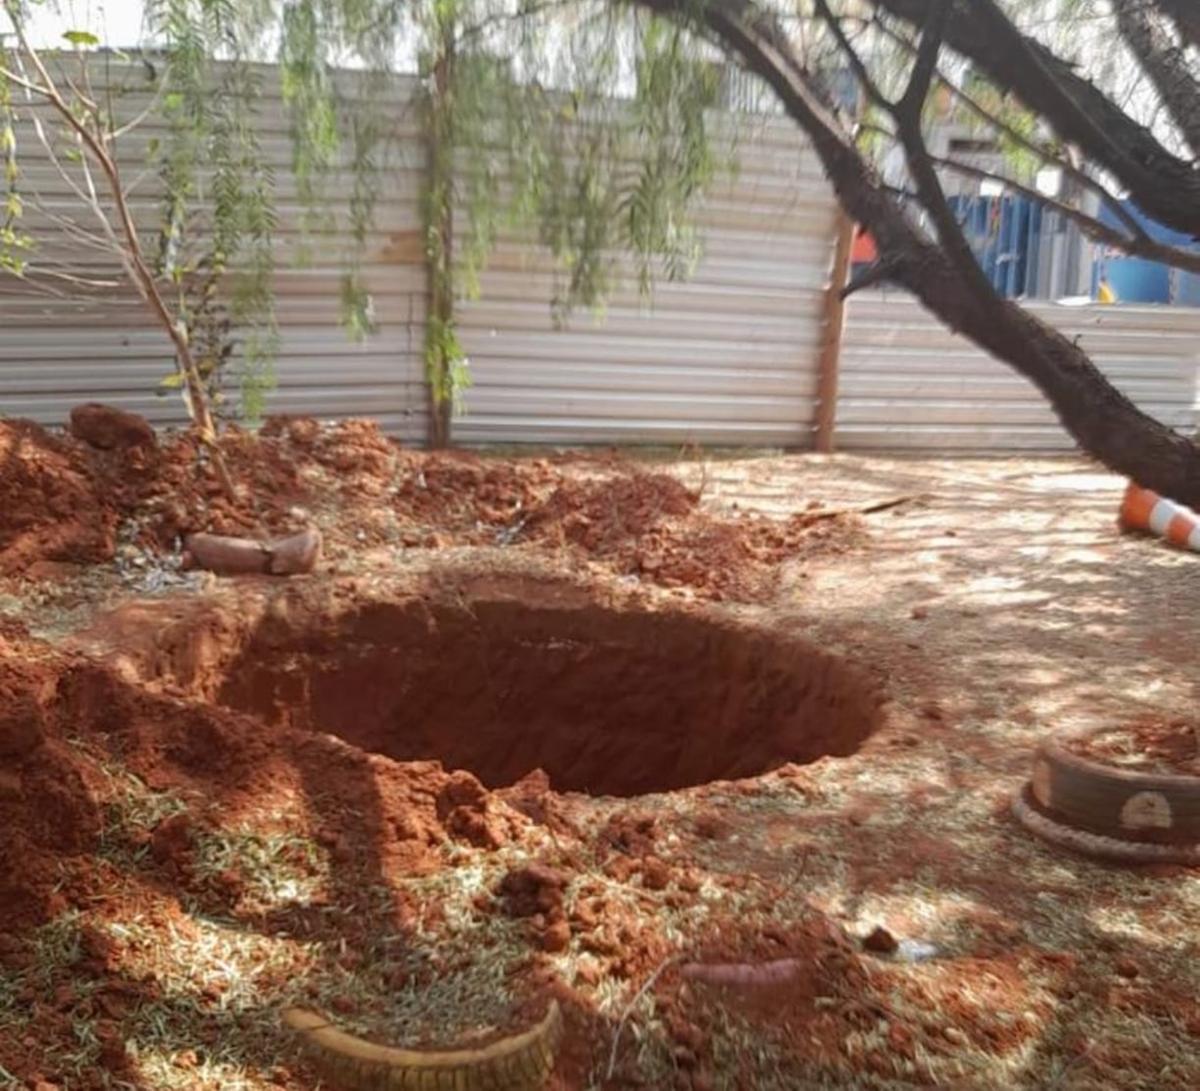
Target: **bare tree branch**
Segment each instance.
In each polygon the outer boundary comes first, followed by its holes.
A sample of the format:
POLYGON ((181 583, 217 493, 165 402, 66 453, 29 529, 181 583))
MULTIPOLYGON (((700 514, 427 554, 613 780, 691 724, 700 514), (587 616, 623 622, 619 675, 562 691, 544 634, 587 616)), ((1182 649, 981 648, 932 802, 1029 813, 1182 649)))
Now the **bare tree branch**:
POLYGON ((1200 447, 1145 414, 1107 380, 1075 342, 1014 303, 979 289, 943 250, 922 237, 822 99, 814 79, 801 63, 777 18, 753 0, 635 0, 643 6, 701 30, 742 59, 742 63, 774 89, 787 113, 804 129, 846 212, 872 232, 882 261, 893 263, 892 279, 912 291, 934 314, 1033 382, 1042 391, 1070 433, 1084 449, 1116 470, 1187 505, 1200 505, 1200 447))
POLYGON ((1122 36, 1151 80, 1172 120, 1195 155, 1200 156, 1200 85, 1184 51, 1172 38, 1167 28, 1158 21, 1159 12, 1145 0, 1113 0, 1118 26, 1122 36))
MULTIPOLYGON (((1149 238, 1141 222, 1133 216, 1111 191, 1064 156, 1057 154, 1039 142, 1027 136, 988 109, 973 96, 939 70, 936 76, 952 96, 986 124, 992 127, 1015 145, 1036 156, 1046 165, 1061 170, 1064 176, 1093 193, 1109 207, 1134 236, 1149 238)), ((916 54, 916 45, 877 17, 875 23, 879 30, 892 41, 912 53, 916 54)))
MULTIPOLYGON (((1112 173, 1144 212, 1166 225, 1200 239, 1200 172, 1194 171, 1192 163, 1173 154, 1147 130, 1069 64, 1033 38, 1024 35, 991 0, 975 0, 953 7, 945 38, 949 46, 975 63, 995 84, 1015 93, 1029 108, 1045 118, 1063 140, 1080 146, 1087 158, 1112 173)), ((932 0, 870 0, 875 6, 916 26, 924 26, 932 0)))
POLYGON ((996 297, 995 289, 984 273, 948 201, 925 142, 922 130, 922 116, 934 75, 953 0, 934 0, 930 10, 928 23, 923 30, 909 82, 901 98, 892 111, 909 170, 922 205, 929 212, 943 247, 981 298, 996 297))
POLYGON ((24 22, 6 5, 12 18, 21 54, 27 59, 40 81, 40 86, 26 80, 53 108, 76 139, 81 149, 81 168, 89 191, 83 199, 97 216, 102 226, 111 232, 113 228, 101 206, 89 165, 89 156, 103 173, 120 228, 121 239, 113 233, 114 249, 124 265, 129 280, 143 298, 171 341, 175 351, 177 369, 182 378, 190 414, 199 439, 209 450, 223 487, 231 499, 236 499, 237 491, 221 452, 218 436, 206 392, 191 348, 185 323, 171 312, 146 261, 138 233, 122 182, 119 165, 108 148, 109 136, 96 114, 92 116, 99 130, 96 134, 63 96, 37 50, 29 41, 24 22))
POLYGON ((880 107, 890 111, 894 104, 885 97, 845 31, 840 18, 830 9, 827 0, 815 0, 815 10, 834 36, 841 50, 860 84, 870 100, 880 107))
POLYGON ((1086 235, 1095 241, 1112 247, 1130 255, 1166 264, 1178 269, 1200 273, 1200 251, 1189 251, 1156 242, 1148 236, 1131 238, 1099 220, 1064 202, 1048 196, 1033 188, 1014 181, 1008 177, 950 157, 933 156, 932 161, 935 165, 968 177, 999 182, 1013 192, 1054 211, 1077 224, 1086 235))

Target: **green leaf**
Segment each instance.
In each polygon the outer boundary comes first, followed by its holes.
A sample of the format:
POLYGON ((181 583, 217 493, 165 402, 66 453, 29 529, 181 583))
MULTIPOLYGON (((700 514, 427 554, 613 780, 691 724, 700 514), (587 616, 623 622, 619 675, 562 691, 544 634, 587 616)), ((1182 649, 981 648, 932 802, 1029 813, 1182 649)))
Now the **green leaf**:
POLYGON ((168 390, 181 389, 184 384, 184 376, 177 372, 164 377, 158 385, 161 389, 168 390))
POLYGON ((93 33, 83 30, 67 30, 62 35, 65 40, 78 47, 88 46, 93 47, 100 45, 100 39, 93 33))

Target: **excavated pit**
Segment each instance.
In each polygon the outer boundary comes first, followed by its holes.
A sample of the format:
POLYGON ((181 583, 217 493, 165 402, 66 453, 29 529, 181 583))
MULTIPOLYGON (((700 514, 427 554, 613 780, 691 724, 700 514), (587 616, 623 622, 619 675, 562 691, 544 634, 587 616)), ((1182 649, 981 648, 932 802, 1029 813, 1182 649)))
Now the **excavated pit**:
POLYGON ((556 790, 628 796, 756 775, 788 763, 853 753, 875 728, 881 700, 876 680, 864 669, 778 632, 681 611, 634 612, 591 605, 541 606, 511 599, 443 602, 416 598, 360 604, 330 615, 290 611, 285 622, 263 623, 226 668, 217 701, 274 723, 335 734, 358 747, 404 761, 438 759, 449 769, 468 769, 489 787, 506 786, 540 767, 556 790))

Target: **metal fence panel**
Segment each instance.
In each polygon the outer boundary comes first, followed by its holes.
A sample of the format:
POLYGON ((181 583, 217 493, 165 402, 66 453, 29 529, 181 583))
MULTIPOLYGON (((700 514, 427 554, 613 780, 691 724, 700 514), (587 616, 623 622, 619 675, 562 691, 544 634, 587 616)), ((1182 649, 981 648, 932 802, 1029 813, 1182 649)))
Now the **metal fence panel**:
POLYGON ((815 411, 816 367, 823 332, 821 303, 831 259, 836 204, 811 155, 788 122, 760 120, 741 146, 737 177, 711 194, 700 214, 704 256, 687 282, 659 282, 645 301, 625 282, 599 317, 579 313, 557 329, 550 313, 555 281, 548 261, 517 245, 501 246, 483 279, 481 299, 459 309, 461 335, 475 382, 466 395, 466 415, 455 422, 454 435, 461 442, 621 442, 810 445, 815 411))
MULTIPOLYGON (((415 81, 396 78, 387 93, 395 131, 385 169, 380 170, 375 232, 362 269, 373 300, 380 333, 355 344, 340 325, 340 282, 348 247, 350 172, 342 168, 327 179, 336 232, 303 234, 286 112, 280 95, 277 69, 264 68, 264 97, 256 117, 262 152, 275 177, 277 314, 283 342, 275 365, 278 387, 268 400, 268 411, 329 417, 372 416, 389 432, 411 442, 425 439, 427 398, 422 363, 426 280, 420 252, 409 244, 420 226, 419 200, 424 156, 413 107, 415 81), (310 260, 296 263, 305 250, 310 260)), ((80 248, 53 219, 68 214, 93 228, 26 122, 19 130, 23 190, 39 199, 28 203, 24 226, 38 243, 37 258, 63 270, 118 282, 107 295, 85 301, 46 297, 7 277, 0 277, 0 414, 63 424, 71 407, 85 400, 101 400, 144 414, 157 424, 181 424, 187 417, 178 393, 157 394, 158 382, 172 371, 170 345, 141 302, 121 279, 116 262, 106 253, 80 248)), ((119 144, 119 159, 127 179, 145 168, 149 141, 166 136, 162 119, 153 114, 119 144)), ((154 239, 162 215, 161 188, 152 170, 137 188, 130 207, 143 238, 154 239)), ((116 108, 130 117, 150 103, 146 94, 120 95, 116 108)), ((138 69, 113 65, 108 77, 117 85, 136 83, 138 69)), ((354 95, 354 76, 344 76, 347 91, 354 95)))
MULTIPOLYGON (((839 450, 988 451, 1070 451, 1075 446, 1040 393, 1032 384, 944 325, 906 294, 886 292, 857 294, 850 303, 843 343, 836 437, 839 450)), ((1025 304, 1035 314, 1077 341, 1109 379, 1152 416, 1190 435, 1197 427, 1197 384, 1200 373, 1200 309, 1128 305, 1067 306, 1040 302, 1025 304)))

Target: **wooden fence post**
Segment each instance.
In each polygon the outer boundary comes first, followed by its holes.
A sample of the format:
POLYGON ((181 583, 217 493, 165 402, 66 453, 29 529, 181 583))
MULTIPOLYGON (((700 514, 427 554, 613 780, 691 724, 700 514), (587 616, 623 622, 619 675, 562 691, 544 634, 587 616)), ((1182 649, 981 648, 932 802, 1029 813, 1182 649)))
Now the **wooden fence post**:
POLYGON ((827 453, 833 452, 837 407, 840 357, 845 314, 845 302, 842 296, 849 272, 855 224, 839 206, 835 227, 836 241, 832 270, 824 307, 824 335, 819 362, 815 441, 816 452, 827 453))

